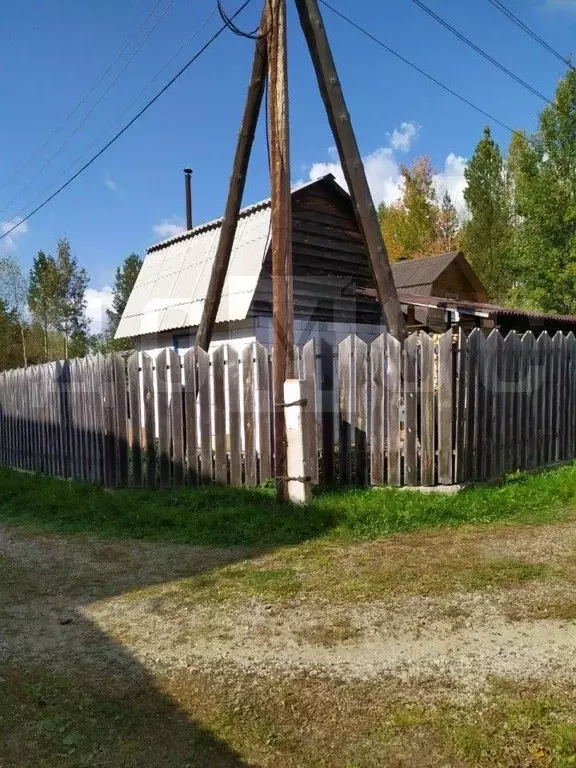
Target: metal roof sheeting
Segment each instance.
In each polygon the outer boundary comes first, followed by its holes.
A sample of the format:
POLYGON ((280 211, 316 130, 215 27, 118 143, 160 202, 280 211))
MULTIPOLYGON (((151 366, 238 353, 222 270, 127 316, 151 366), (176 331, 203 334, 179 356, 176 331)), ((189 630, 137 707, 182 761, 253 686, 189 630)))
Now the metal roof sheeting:
POLYGON ((499 316, 522 317, 554 322, 576 324, 576 315, 559 315, 532 310, 506 307, 485 303, 431 296, 423 296, 400 292, 398 296, 401 303, 417 306, 458 311, 462 314, 469 314, 483 316, 499 316))
MULTIPOLYGON (((199 325, 220 235, 222 222, 221 218, 206 223, 156 244, 149 249, 119 324, 115 338, 126 338, 199 325)), ((268 247, 270 233, 271 201, 267 199, 242 209, 232 250, 230 262, 216 321, 225 322, 245 319, 249 312, 268 247)), ((335 184, 331 173, 320 179, 293 187, 292 193, 329 180, 335 184)))
MULTIPOLYGON (((150 249, 147 255, 116 332, 117 339, 199 325, 220 235, 221 219, 210 226, 205 225, 150 249)), ((245 211, 239 221, 216 322, 246 319, 256 287, 268 245, 271 209, 267 207, 253 207, 245 211)))

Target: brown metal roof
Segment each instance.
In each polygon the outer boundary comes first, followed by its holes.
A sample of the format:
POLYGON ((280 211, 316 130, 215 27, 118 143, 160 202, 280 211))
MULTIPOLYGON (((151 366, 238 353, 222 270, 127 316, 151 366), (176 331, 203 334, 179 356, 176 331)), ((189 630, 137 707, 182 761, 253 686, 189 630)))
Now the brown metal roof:
POLYGON ((399 303, 441 309, 452 309, 463 314, 482 314, 491 316, 498 315, 517 317, 525 317, 547 321, 576 324, 576 315, 559 315, 518 308, 513 308, 490 304, 438 297, 417 295, 398 291, 399 303))
POLYGON ((409 259, 392 264, 392 271, 395 284, 398 289, 407 288, 423 285, 429 285, 439 278, 444 271, 459 255, 459 251, 455 251, 420 259, 409 259))

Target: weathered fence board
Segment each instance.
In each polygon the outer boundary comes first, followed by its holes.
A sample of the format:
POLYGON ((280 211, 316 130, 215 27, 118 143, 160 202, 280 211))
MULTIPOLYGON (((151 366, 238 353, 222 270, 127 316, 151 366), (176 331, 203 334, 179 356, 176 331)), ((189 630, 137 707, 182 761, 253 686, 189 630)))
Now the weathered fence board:
POLYGON ((338 365, 339 409, 339 447, 338 451, 339 459, 339 478, 342 485, 351 482, 352 474, 352 406, 351 402, 352 392, 352 371, 353 337, 349 336, 339 344, 338 365))
POLYGON ((254 343, 257 373, 257 397, 259 460, 259 477, 261 484, 272 478, 271 407, 271 381, 269 355, 265 347, 259 343, 254 343))
POLYGON ((385 444, 385 417, 384 382, 386 367, 386 335, 382 334, 371 344, 370 369, 371 407, 371 436, 370 440, 371 450, 371 485, 383 485, 385 481, 384 448, 385 444))
POLYGON ((234 347, 227 345, 228 393, 228 404, 230 463, 230 484, 237 485, 242 485, 242 452, 241 429, 240 392, 240 375, 238 353, 234 347))
POLYGON ((354 394, 352 403, 354 410, 353 416, 354 432, 354 466, 356 483, 363 485, 366 483, 368 435, 367 410, 367 357, 368 351, 367 344, 362 340, 356 337, 354 345, 354 373, 353 380, 354 394))
POLYGON ((332 345, 326 339, 322 339, 320 345, 320 363, 321 379, 320 383, 321 411, 321 450, 322 482, 327 485, 333 482, 334 476, 334 366, 332 345))
POLYGON ((242 357, 243 388, 244 430, 245 483, 249 486, 255 486, 257 482, 256 435, 255 388, 254 345, 250 344, 243 350, 242 357))
POLYGON ((453 418, 454 408, 453 355, 453 330, 449 330, 439 339, 438 350, 438 480, 440 485, 451 485, 453 481, 453 444, 454 422, 453 418))
POLYGON ((196 354, 194 349, 190 349, 185 354, 183 359, 184 379, 184 408, 187 473, 185 479, 188 484, 197 484, 198 478, 197 408, 196 361, 196 354))
POLYGON ((307 460, 308 471, 311 479, 311 483, 315 485, 319 482, 318 432, 317 407, 316 357, 316 350, 313 338, 303 346, 302 352, 301 367, 301 375, 303 382, 304 396, 306 403, 304 411, 305 417, 305 440, 304 444, 308 453, 307 460))
POLYGON ((200 445, 201 479, 203 483, 210 483, 212 479, 212 424, 210 378, 210 359, 208 353, 199 348, 196 350, 198 399, 199 405, 199 423, 200 445))
POLYGON ((182 485, 184 481, 184 440, 183 407, 182 372, 180 356, 175 350, 171 350, 168 358, 170 389, 170 431, 172 442, 171 467, 172 483, 176 486, 182 485))
POLYGON ((215 481, 221 483, 226 483, 228 475, 226 439, 226 432, 225 365, 225 346, 221 346, 213 352, 212 363, 214 390, 214 423, 215 445, 215 481))
MULTIPOLYGON (((368 345, 356 336, 347 337, 334 352, 330 344, 308 342, 297 356, 305 402, 302 428, 306 470, 313 482, 429 485, 490 480, 515 471, 576 458, 576 337, 509 333, 505 339, 496 329, 486 337, 479 328, 468 334, 447 332, 439 337, 414 332, 402 344, 386 332, 368 345)), ((165 350, 154 360, 145 353, 99 355, 0 373, 0 462, 6 466, 119 487, 192 484, 201 481, 253 485, 273 478, 270 367, 270 352, 254 342, 240 351, 229 344, 210 353, 190 349, 182 359, 174 350, 165 350)))
POLYGON ((421 448, 421 485, 426 486, 433 486, 435 477, 435 395, 434 344, 432 338, 425 333, 421 336, 420 363, 421 413, 420 438, 421 448))
POLYGON ((387 337, 386 362, 386 373, 385 382, 386 392, 387 434, 386 439, 387 461, 387 479, 389 484, 395 486, 401 486, 401 408, 402 404, 401 391, 401 371, 402 359, 400 342, 389 333, 387 337))
POLYGON ((133 352, 127 362, 129 407, 130 413, 130 447, 132 459, 132 482, 134 486, 138 487, 142 485, 142 423, 141 415, 142 405, 141 401, 140 372, 140 361, 138 352, 133 352))
POLYGON ((157 482, 157 455, 155 433, 155 406, 154 389, 153 360, 146 354, 142 354, 142 392, 144 408, 144 417, 146 470, 145 473, 146 485, 153 488, 157 482))

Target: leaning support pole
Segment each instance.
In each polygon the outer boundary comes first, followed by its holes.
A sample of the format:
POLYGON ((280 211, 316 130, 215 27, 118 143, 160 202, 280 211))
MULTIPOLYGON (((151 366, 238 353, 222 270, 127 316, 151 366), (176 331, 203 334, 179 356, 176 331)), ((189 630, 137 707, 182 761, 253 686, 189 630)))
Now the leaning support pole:
POLYGON ((251 76, 241 128, 238 139, 226 206, 217 250, 201 318, 195 341, 195 346, 207 351, 211 340, 229 264, 238 222, 240 208, 245 186, 245 181, 266 83, 267 65, 266 37, 267 33, 267 7, 265 6, 262 16, 258 38, 256 44, 251 76))
POLYGON ((392 275, 388 256, 367 181, 365 172, 338 76, 317 0, 296 0, 300 21, 311 55, 319 86, 341 161, 343 172, 347 182, 353 203, 357 220, 365 242, 378 295, 389 331, 400 340, 405 337, 405 325, 392 275))
POLYGON ((275 473, 277 480, 277 497, 279 501, 288 500, 286 427, 283 403, 284 397, 284 382, 294 376, 293 280, 291 231, 292 227, 290 177, 289 126, 287 83, 286 18, 286 0, 268 0, 270 29, 267 40, 268 44, 269 131, 270 135, 272 267, 273 295, 273 387, 275 414, 275 473))

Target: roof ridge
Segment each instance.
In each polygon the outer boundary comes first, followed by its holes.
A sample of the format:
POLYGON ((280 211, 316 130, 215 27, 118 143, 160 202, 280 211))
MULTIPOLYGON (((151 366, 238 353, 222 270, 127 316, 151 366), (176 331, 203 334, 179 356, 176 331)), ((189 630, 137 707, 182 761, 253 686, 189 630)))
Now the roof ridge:
MULTIPOLYGON (((225 216, 220 217, 203 223, 194 227, 190 230, 185 231, 153 245, 147 249, 147 253, 157 251, 174 244, 193 237, 221 226, 225 216)), ((251 204, 242 208, 239 213, 239 217, 243 218, 256 212, 271 206, 271 197, 267 198, 251 204)), ((332 173, 328 173, 316 179, 308 182, 298 182, 290 187, 292 195, 301 190, 330 179, 337 183, 332 173)))

